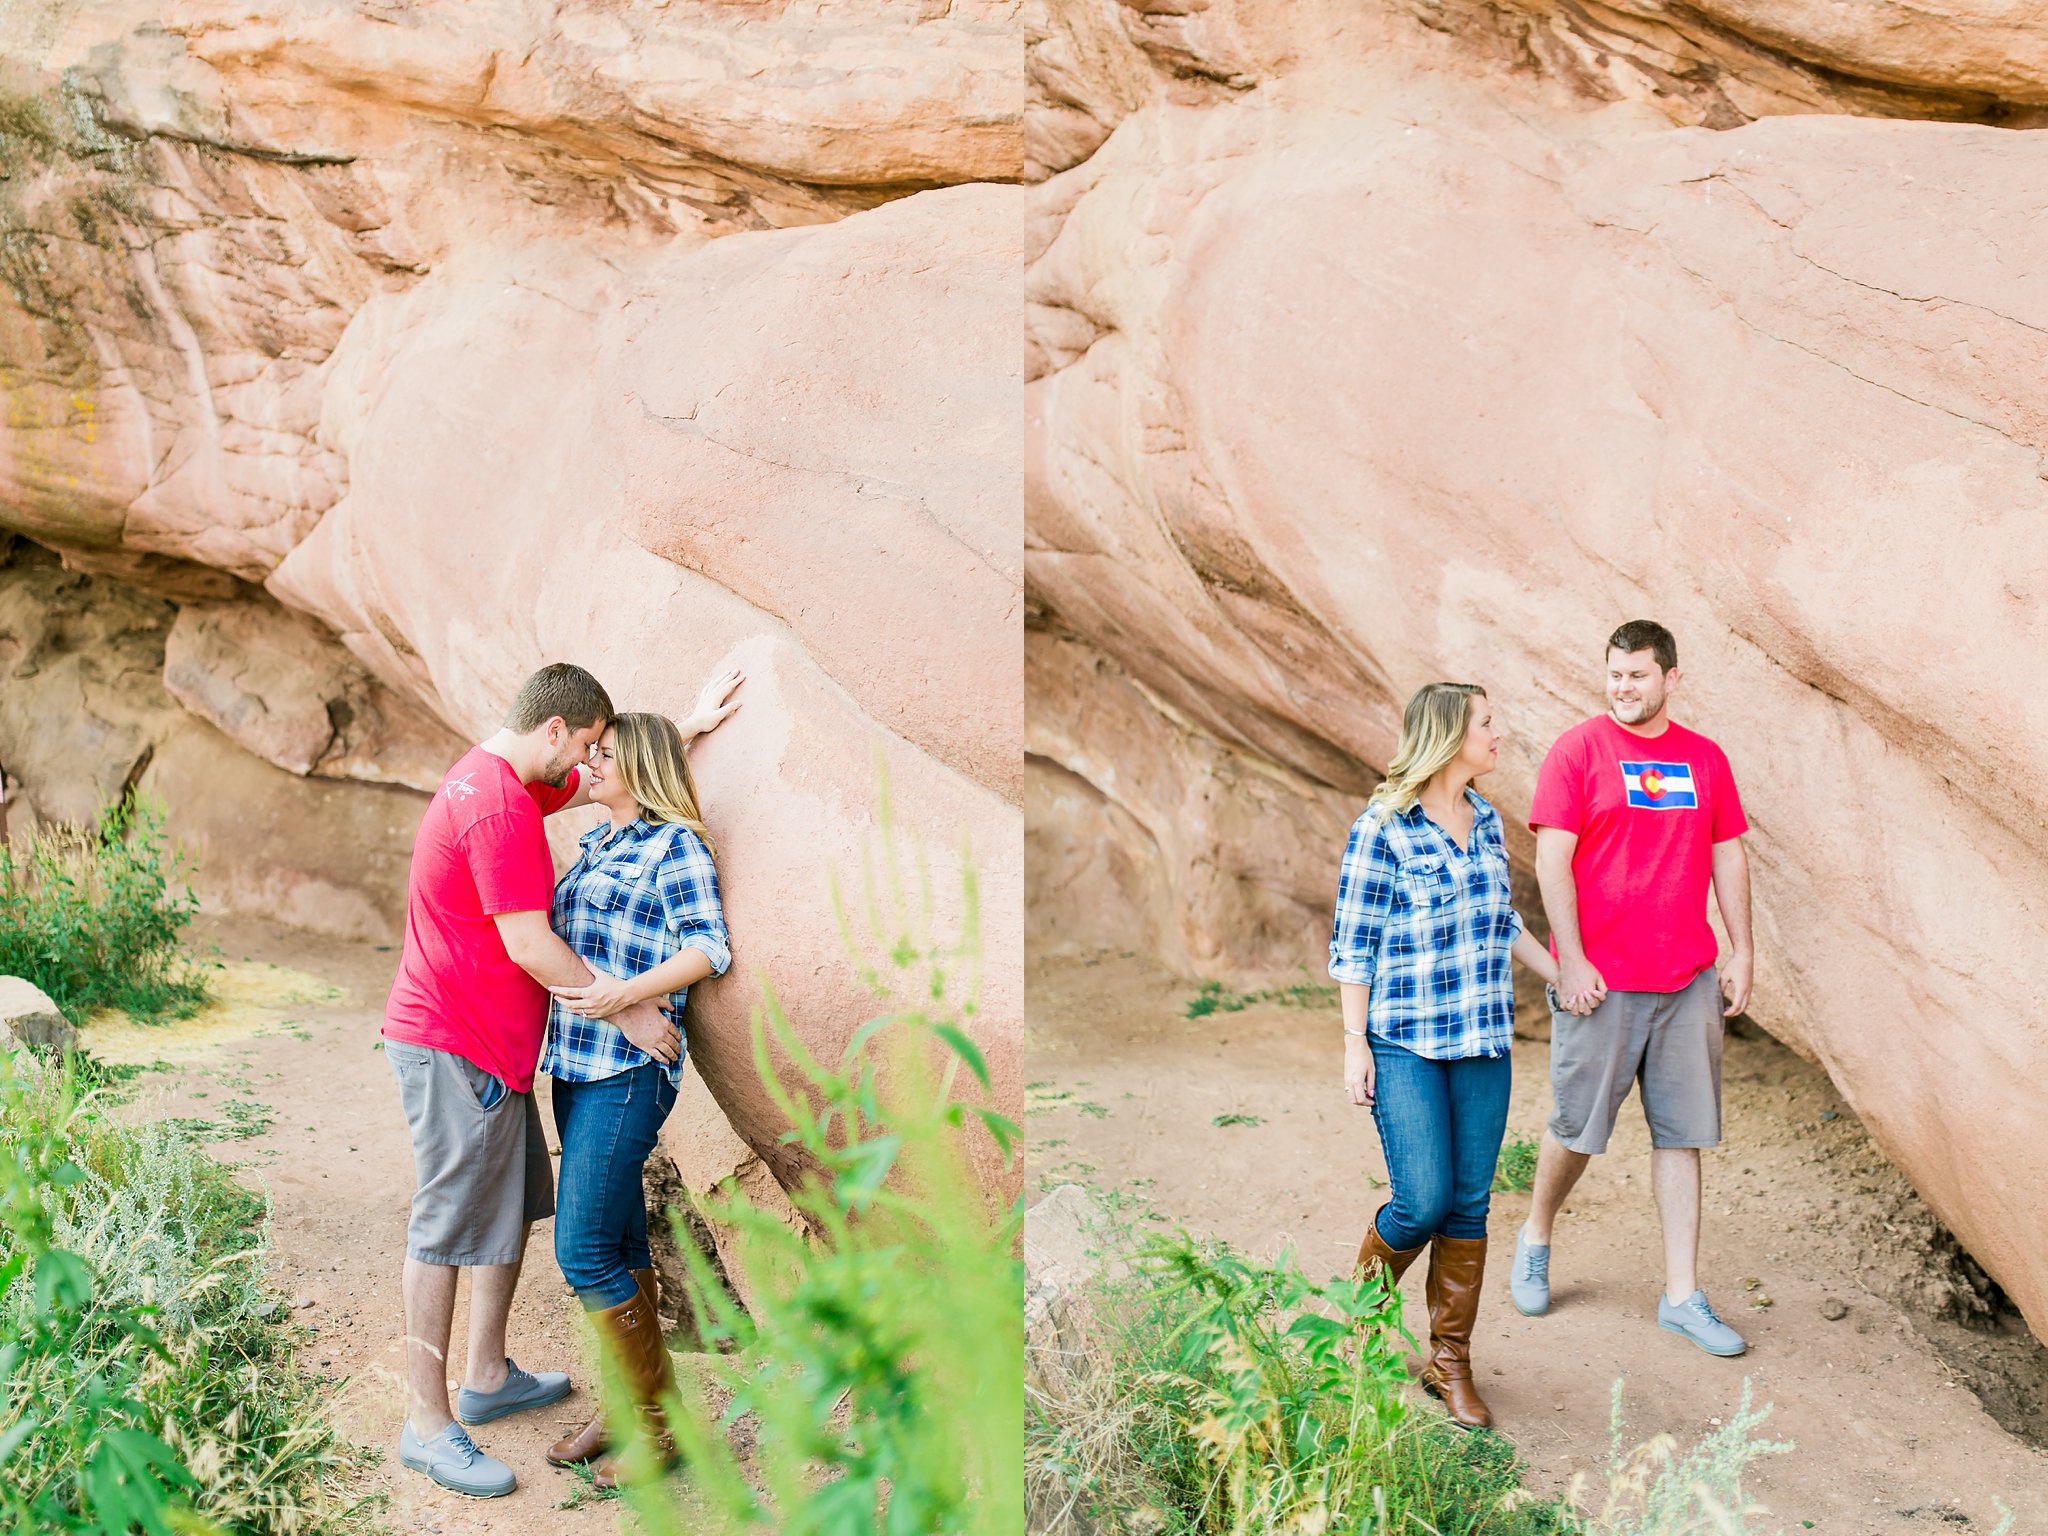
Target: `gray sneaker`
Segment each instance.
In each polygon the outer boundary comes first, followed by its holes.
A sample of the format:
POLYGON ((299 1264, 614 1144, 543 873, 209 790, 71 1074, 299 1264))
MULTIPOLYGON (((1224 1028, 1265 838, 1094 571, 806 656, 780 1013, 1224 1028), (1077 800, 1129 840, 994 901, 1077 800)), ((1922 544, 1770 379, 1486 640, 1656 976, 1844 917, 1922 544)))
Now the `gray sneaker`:
POLYGON ((1518 1311, 1527 1316, 1540 1316, 1546 1314, 1550 1301, 1550 1290, 1548 1274, 1549 1247, 1529 1244, 1523 1231, 1518 1228, 1510 1280, 1511 1299, 1518 1311))
POLYGON ((478 1426, 522 1410, 554 1403, 567 1396, 570 1390, 569 1377, 563 1372, 529 1373, 507 1358, 507 1380, 500 1388, 488 1393, 473 1391, 465 1386, 457 1392, 454 1415, 465 1425, 478 1426))
POLYGON ((1673 1306, 1660 1292, 1658 1307, 1658 1323, 1661 1328, 1679 1333, 1708 1353, 1719 1357, 1731 1357, 1743 1354, 1747 1346, 1743 1337, 1714 1314, 1702 1289, 1696 1289, 1685 1302, 1673 1306))
POLYGON ((427 1474, 435 1483, 465 1495, 488 1498, 509 1495, 516 1487, 516 1476, 507 1465, 482 1453, 459 1423, 451 1423, 430 1440, 421 1442, 407 1419, 400 1434, 399 1459, 405 1467, 427 1474))

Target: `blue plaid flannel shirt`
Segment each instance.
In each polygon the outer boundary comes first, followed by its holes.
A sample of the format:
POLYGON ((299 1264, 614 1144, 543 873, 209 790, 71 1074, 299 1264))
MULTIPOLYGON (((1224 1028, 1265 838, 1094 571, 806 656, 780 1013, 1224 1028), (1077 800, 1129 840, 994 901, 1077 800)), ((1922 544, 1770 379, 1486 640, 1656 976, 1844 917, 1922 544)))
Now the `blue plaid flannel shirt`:
POLYGON ((1510 1047, 1514 1010, 1510 947, 1524 926, 1512 904, 1501 817, 1489 801, 1467 788, 1476 816, 1467 854, 1416 805, 1390 818, 1369 810, 1354 823, 1342 862, 1328 972, 1334 980, 1370 986, 1367 1028, 1381 1038, 1432 1060, 1503 1055, 1510 1047))
MULTIPOLYGON (((692 947, 709 957, 713 977, 730 967, 730 951, 714 863, 702 839, 681 824, 636 820, 616 832, 607 821, 582 837, 580 858, 557 882, 550 915, 554 931, 593 969, 627 980, 692 947)), ((580 1083, 601 1080, 653 1061, 609 1021, 578 1017, 558 1000, 551 1000, 547 1034, 539 1069, 557 1079, 580 1083)), ((660 1000, 679 1026, 687 988, 660 1000)), ((665 1069, 672 1083, 680 1083, 682 1058, 665 1069)))

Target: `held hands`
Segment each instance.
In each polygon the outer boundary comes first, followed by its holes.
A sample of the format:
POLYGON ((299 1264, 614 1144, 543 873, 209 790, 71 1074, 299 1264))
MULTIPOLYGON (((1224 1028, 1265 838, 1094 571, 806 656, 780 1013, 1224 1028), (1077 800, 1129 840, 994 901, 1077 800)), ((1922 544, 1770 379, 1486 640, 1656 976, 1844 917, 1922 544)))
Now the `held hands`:
POLYGON ((600 1019, 609 1018, 638 1001, 630 982, 599 972, 590 983, 573 987, 550 987, 549 991, 574 1013, 582 1017, 600 1019))
POLYGON ((1352 1104, 1361 1107, 1371 1107, 1375 1096, 1375 1065, 1367 1039, 1352 1035, 1345 1035, 1344 1086, 1352 1104))
POLYGON ((1582 1016, 1590 1013, 1606 996, 1607 988, 1603 978, 1590 962, 1581 958, 1561 960, 1559 978, 1555 986, 1560 1004, 1568 1011, 1582 1016))
POLYGON ((686 735, 699 735, 710 731, 731 715, 740 705, 729 697, 744 680, 742 669, 733 668, 707 682, 700 692, 687 724, 686 735))
POLYGON ((633 1044, 657 1061, 666 1064, 675 1062, 680 1056, 680 1035, 674 1023, 653 1002, 640 1002, 618 1014, 614 1022, 633 1044))

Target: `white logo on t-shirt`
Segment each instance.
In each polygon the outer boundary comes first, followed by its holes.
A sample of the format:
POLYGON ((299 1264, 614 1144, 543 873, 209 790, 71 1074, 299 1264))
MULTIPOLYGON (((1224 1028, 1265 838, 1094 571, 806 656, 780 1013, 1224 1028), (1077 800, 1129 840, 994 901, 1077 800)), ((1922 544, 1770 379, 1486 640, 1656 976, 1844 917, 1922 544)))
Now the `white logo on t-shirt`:
POLYGON ((443 787, 445 793, 458 798, 473 796, 480 792, 470 781, 471 775, 466 775, 461 778, 448 781, 443 787))

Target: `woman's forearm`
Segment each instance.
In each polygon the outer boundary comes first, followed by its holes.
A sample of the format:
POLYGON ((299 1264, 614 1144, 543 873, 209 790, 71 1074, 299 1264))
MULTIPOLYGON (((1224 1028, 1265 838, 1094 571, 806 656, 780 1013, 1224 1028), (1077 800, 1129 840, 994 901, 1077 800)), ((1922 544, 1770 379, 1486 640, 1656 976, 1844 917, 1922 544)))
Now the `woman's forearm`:
POLYGON ((680 950, 676 955, 632 979, 629 986, 632 1002, 645 1001, 664 996, 702 980, 711 974, 712 964, 710 957, 700 950, 693 947, 680 950))
POLYGON ((1559 978, 1559 965, 1544 947, 1526 929, 1516 937, 1511 949, 1512 957, 1548 983, 1555 985, 1559 978))
POLYGON ((1345 982, 1339 986, 1343 1022, 1345 1029, 1357 1035, 1366 1031, 1370 990, 1368 985, 1345 982))

